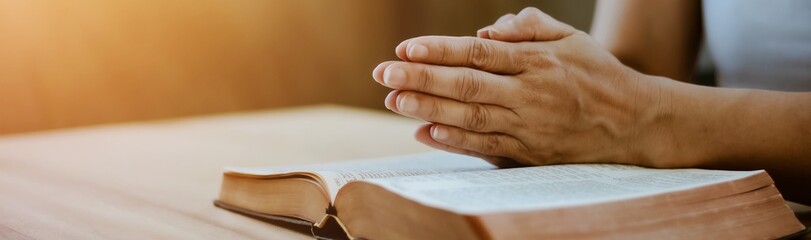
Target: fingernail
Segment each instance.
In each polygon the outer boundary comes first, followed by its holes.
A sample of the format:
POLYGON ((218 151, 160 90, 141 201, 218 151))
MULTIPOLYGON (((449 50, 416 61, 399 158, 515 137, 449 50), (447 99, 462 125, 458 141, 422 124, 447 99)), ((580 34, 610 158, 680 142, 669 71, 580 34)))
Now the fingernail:
POLYGON ((401 53, 407 55, 407 53, 405 52, 407 44, 405 44, 409 41, 403 41, 395 47, 395 55, 397 55, 397 57, 403 59, 401 60, 408 61, 407 56, 402 56, 401 53))
POLYGON ((401 86, 404 84, 405 80, 405 74, 401 69, 394 67, 390 67, 385 70, 383 80, 386 85, 390 87, 396 87, 401 86))
POLYGON ((380 72, 384 70, 384 68, 382 68, 383 64, 382 63, 377 66, 376 66, 372 72, 372 76, 374 80, 379 82, 383 80, 382 79, 378 79, 380 75, 380 72))
POLYGON ((446 129, 444 129, 441 127, 434 125, 431 129, 431 135, 434 139, 439 141, 443 141, 448 139, 448 133, 446 129))
POLYGON ((420 44, 414 44, 408 48, 408 55, 409 59, 425 59, 428 55, 428 49, 424 46, 420 44))
POLYGON ((384 104, 386 108, 390 110, 395 111, 394 106, 392 106, 391 107, 390 102, 393 104, 396 99, 390 99, 396 97, 397 90, 394 91, 391 91, 386 97, 384 101, 384 104))
POLYGON ((400 43, 395 47, 395 52, 398 52, 399 48, 400 50, 401 48, 406 46, 406 41, 404 41, 400 43))
POLYGON ((418 105, 417 101, 412 97, 407 95, 405 96, 400 95, 400 99, 397 104, 397 108, 401 111, 403 112, 412 113, 416 112, 418 105))

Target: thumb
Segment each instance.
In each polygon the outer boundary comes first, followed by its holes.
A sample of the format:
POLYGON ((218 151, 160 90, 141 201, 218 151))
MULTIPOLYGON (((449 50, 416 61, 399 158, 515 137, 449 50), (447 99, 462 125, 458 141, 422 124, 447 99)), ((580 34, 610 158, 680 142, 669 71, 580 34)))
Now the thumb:
POLYGON ((532 41, 552 41, 559 40, 573 34, 577 31, 572 27, 564 23, 558 21, 534 7, 529 7, 524 9, 514 17, 508 20, 499 22, 480 31, 486 32, 490 39, 509 42, 532 41))
MULTIPOLYGON (((477 37, 481 38, 490 39, 492 40, 489 35, 489 29, 492 28, 492 25, 485 27, 477 31, 477 37)), ((504 15, 498 19, 495 23, 496 24, 510 20, 515 17, 515 14, 510 13, 504 15)))

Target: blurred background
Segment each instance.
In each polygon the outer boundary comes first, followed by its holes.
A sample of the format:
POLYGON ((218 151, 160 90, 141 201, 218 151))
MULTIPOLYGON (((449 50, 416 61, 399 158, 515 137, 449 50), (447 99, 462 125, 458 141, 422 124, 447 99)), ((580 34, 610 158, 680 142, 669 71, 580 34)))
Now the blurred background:
POLYGON ((253 1, 197 0, 142 1, 138 0, 85 0, 63 1, 34 0, 20 1, 0 0, 0 134, 4 134, 105 123, 167 118, 325 103, 333 103, 379 109, 383 109, 383 99, 388 90, 372 81, 371 72, 377 63, 396 58, 392 50, 403 39, 423 35, 473 35, 477 29, 490 24, 505 13, 516 13, 526 6, 535 6, 556 18, 583 30, 588 30, 594 6, 594 0, 571 0, 567 1, 469 0, 436 1, 354 0, 333 1, 311 0, 292 1, 274 0, 253 1))

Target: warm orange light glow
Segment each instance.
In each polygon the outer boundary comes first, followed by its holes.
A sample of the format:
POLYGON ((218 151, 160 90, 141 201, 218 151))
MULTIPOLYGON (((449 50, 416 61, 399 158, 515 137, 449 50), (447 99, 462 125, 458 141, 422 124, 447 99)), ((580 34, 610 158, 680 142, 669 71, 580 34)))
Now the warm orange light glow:
POLYGON ((370 73, 377 63, 394 58, 393 49, 399 41, 411 36, 426 34, 470 34, 504 12, 515 11, 527 3, 497 1, 469 6, 461 1, 438 2, 426 1, 286 1, 280 0, 250 1, 188 0, 149 1, 126 0, 116 1, 94 0, 60 1, 30 0, 26 1, 0 1, 0 134, 97 123, 159 118, 322 102, 331 102, 381 108, 386 91, 371 80, 370 73))

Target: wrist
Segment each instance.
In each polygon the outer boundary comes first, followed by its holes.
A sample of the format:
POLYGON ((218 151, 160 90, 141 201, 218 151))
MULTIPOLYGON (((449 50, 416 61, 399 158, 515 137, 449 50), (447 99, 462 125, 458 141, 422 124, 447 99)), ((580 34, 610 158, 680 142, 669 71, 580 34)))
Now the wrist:
POLYGON ((703 137, 695 132, 701 132, 714 127, 707 124, 713 124, 717 121, 697 118, 705 111, 713 95, 704 93, 707 88, 681 82, 666 78, 638 73, 632 78, 636 85, 635 101, 640 103, 636 113, 633 134, 627 145, 626 158, 631 164, 659 168, 677 168, 698 166, 707 160, 712 150, 702 143, 703 137))

